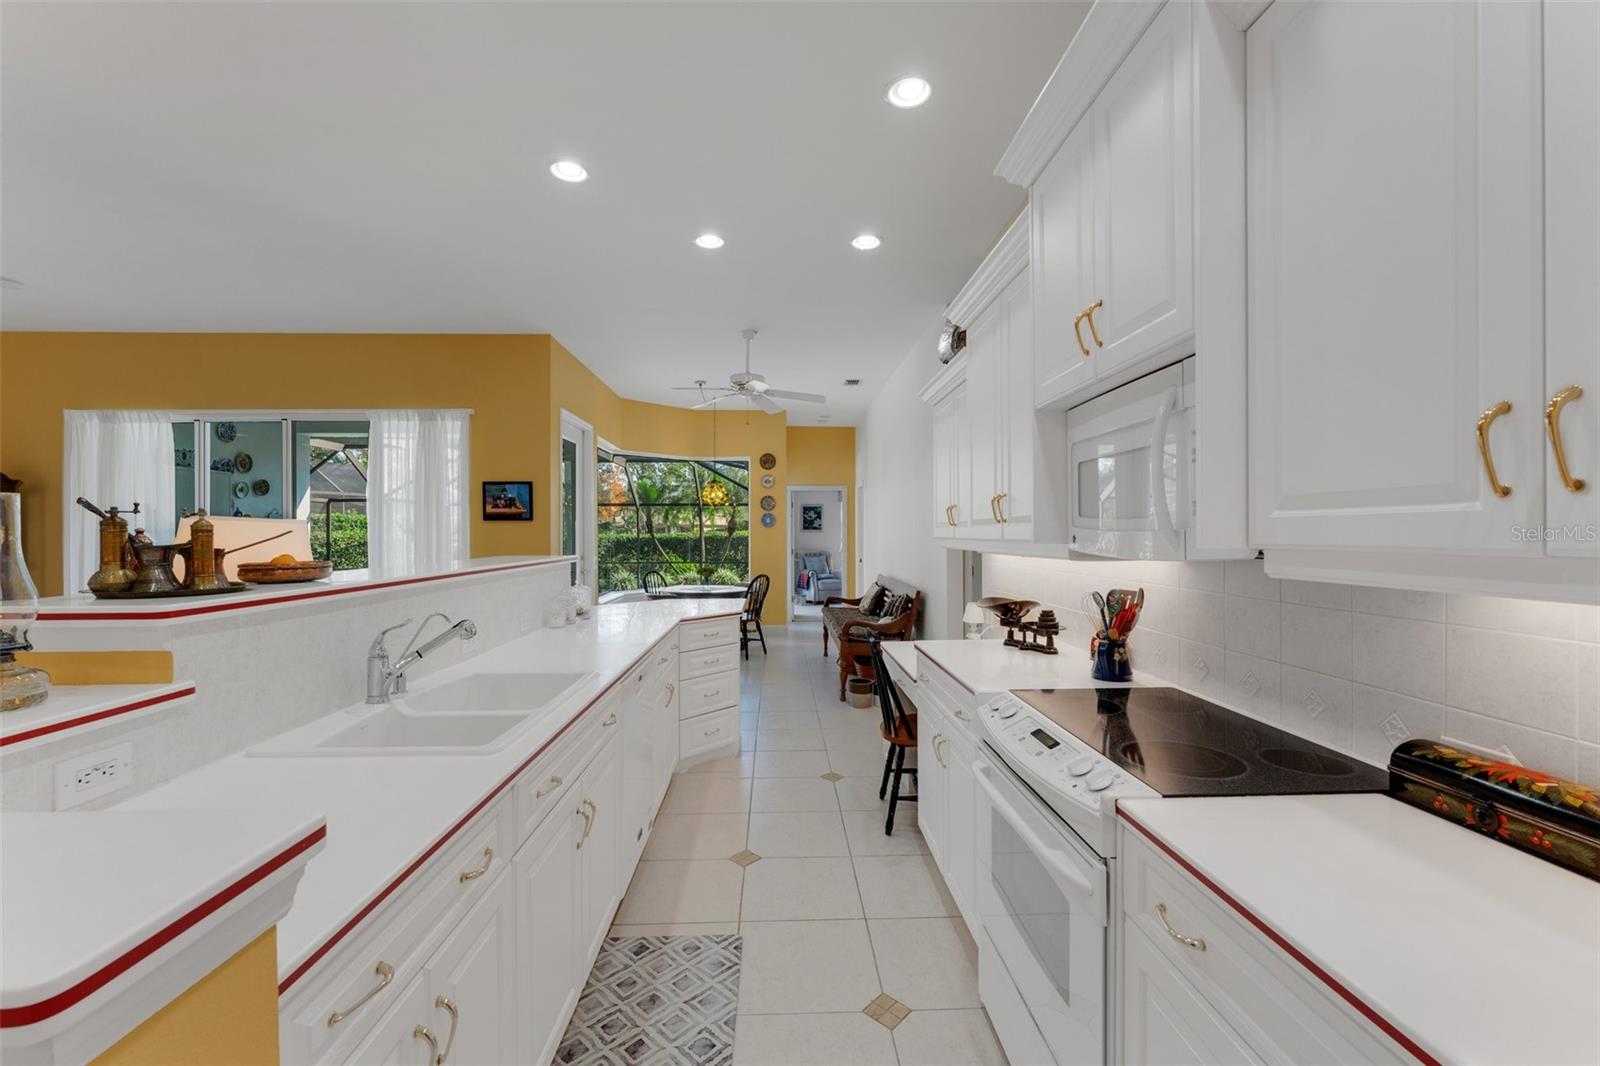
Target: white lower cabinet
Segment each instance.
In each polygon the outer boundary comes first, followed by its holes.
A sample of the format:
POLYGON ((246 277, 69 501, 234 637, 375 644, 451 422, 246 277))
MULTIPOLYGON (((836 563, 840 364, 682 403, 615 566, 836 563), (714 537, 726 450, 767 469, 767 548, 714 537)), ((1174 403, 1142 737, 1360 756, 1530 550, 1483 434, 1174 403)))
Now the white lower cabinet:
MULTIPOLYGON (((703 658, 737 649, 737 622, 722 618, 688 623, 653 647, 619 683, 595 702, 489 804, 312 972, 280 996, 280 1050, 285 1062, 435 1066, 551 1062, 607 933, 680 756, 679 734, 721 726, 738 747, 738 673, 722 673, 711 684, 730 693, 721 706, 679 721, 680 636, 688 634, 688 650, 703 658)), ((705 751, 731 743, 721 735, 705 751)))
POLYGON ((974 698, 955 694, 953 687, 919 679, 915 693, 919 716, 917 818, 930 852, 963 916, 976 935, 976 846, 974 761, 977 753, 974 739, 963 723, 972 720, 974 698))
POLYGON ((1134 928, 1125 936, 1122 973, 1123 1021, 1123 1056, 1124 1062, 1170 1066, 1230 1066, 1261 1061, 1158 951, 1146 934, 1134 928))
POLYGON ((517 911, 518 975, 521 1005, 521 1053, 524 1062, 550 1063, 586 976, 579 946, 580 854, 576 846, 584 823, 572 810, 565 808, 551 816, 516 856, 513 874, 517 911))

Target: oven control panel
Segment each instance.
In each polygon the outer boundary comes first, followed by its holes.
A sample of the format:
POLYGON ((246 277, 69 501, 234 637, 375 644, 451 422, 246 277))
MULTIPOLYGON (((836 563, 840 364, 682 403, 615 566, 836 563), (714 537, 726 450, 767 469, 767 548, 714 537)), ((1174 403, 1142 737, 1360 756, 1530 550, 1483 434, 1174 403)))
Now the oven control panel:
POLYGON ((1115 799, 1155 797, 1159 794, 1012 695, 996 696, 983 705, 978 716, 991 746, 1063 816, 1070 816, 1058 805, 1061 800, 1094 816, 1113 817, 1115 799))

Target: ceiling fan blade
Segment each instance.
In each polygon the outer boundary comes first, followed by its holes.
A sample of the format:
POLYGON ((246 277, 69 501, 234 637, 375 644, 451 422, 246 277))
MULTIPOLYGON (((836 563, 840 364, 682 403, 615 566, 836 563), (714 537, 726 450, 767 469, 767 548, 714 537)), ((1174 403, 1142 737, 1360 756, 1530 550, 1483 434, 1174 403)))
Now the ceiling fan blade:
POLYGON ((824 403, 828 401, 824 395, 767 388, 763 393, 771 397, 811 403, 824 403))
POLYGON ((701 386, 695 385, 693 386, 675 386, 670 388, 676 391, 722 392, 727 392, 736 391, 724 386, 701 386))
POLYGON ((768 397, 766 393, 756 392, 751 392, 747 394, 750 400, 759 408, 769 414, 781 413, 783 408, 768 397))
POLYGON ((695 410, 711 407, 725 397, 719 396, 715 396, 696 404, 690 406, 688 409, 695 410))

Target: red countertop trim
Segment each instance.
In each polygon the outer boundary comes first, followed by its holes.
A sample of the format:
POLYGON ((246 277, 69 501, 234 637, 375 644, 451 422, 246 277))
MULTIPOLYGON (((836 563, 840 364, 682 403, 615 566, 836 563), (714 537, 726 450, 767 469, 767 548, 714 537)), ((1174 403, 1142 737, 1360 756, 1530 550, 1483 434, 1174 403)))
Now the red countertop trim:
POLYGON ((273 606, 307 600, 361 593, 444 580, 468 578, 512 570, 567 564, 570 560, 556 559, 516 563, 470 570, 389 580, 350 586, 328 587, 269 599, 240 602, 222 600, 201 605, 150 611, 92 612, 74 612, 40 611, 37 621, 73 622, 96 621, 143 621, 168 620, 273 606))
POLYGON ((1160 850, 1324 984, 1348 1003, 1415 1058, 1429 1066, 1440 1066, 1439 1062, 1374 1008, 1369 1005, 1209 878, 1150 829, 1120 807, 1117 814, 1160 850))
POLYGON ((79 1003, 213 914, 323 840, 326 834, 326 826, 320 826, 312 832, 101 968, 63 991, 38 1002, 14 1007, 0 1008, 0 1028, 13 1028, 41 1022, 79 1003))
MULTIPOLYGON (((308 955, 304 961, 279 983, 278 990, 280 996, 302 978, 343 939, 373 912, 479 813, 505 790, 541 755, 546 751, 569 729, 646 659, 656 645, 652 644, 581 708, 554 734, 492 789, 370 900, 358 912, 308 955)), ((738 616, 738 611, 682 618, 676 625, 724 617, 738 616)))
POLYGON ((153 706, 185 698, 195 694, 196 688, 192 684, 180 690, 108 708, 78 717, 44 725, 0 738, 0 748, 47 735, 75 728, 98 721, 127 714, 153 706))

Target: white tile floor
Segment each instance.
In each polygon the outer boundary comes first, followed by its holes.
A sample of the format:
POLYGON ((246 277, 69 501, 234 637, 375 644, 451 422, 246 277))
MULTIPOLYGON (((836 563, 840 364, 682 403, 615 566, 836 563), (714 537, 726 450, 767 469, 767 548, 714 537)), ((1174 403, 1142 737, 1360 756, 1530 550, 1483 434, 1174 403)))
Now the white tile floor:
POLYGON ((676 775, 646 851, 617 915, 614 934, 742 933, 744 946, 735 1052, 736 1064, 1005 1064, 1005 1059, 978 999, 976 950, 917 829, 915 804, 900 807, 893 835, 883 834, 886 804, 877 797, 885 747, 878 733, 878 711, 839 703, 836 665, 822 656, 820 625, 802 618, 786 630, 769 631, 767 657, 756 647, 743 673, 743 753, 676 775), (862 1012, 884 992, 911 1010, 892 1030, 862 1012), (747 849, 761 858, 743 868, 729 858, 747 849))

